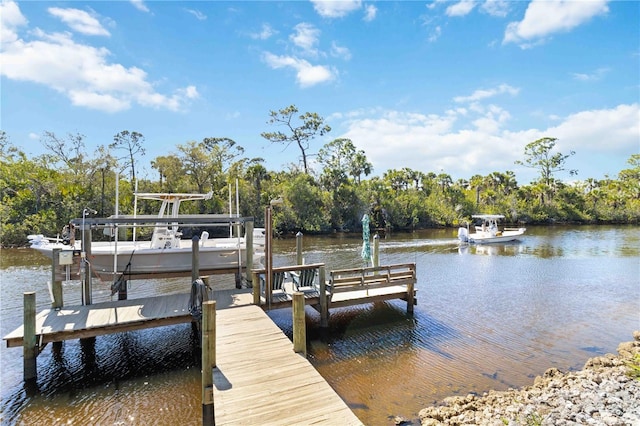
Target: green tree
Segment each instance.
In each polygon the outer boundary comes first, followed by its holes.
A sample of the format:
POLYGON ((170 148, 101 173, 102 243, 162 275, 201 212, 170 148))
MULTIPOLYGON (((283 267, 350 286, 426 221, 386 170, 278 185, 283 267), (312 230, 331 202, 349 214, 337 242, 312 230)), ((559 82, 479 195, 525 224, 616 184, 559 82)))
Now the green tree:
POLYGON ((270 111, 270 120, 266 123, 283 126, 288 130, 288 134, 280 131, 272 132, 262 132, 261 136, 273 143, 280 143, 285 145, 285 148, 295 142, 300 150, 302 158, 305 173, 309 174, 308 159, 308 151, 310 147, 310 141, 317 136, 322 136, 331 131, 331 127, 324 123, 324 119, 316 113, 307 112, 301 115, 296 115, 300 112, 295 105, 291 105, 278 111, 270 111), (301 122, 297 125, 293 121, 297 119, 301 122))
POLYGON ((110 149, 125 150, 125 155, 117 160, 123 160, 124 162, 122 170, 130 169, 131 182, 135 184, 136 178, 135 165, 137 161, 136 157, 138 154, 142 156, 146 153, 143 144, 145 137, 140 133, 135 131, 131 132, 127 130, 124 130, 114 135, 113 141, 109 146, 110 149))

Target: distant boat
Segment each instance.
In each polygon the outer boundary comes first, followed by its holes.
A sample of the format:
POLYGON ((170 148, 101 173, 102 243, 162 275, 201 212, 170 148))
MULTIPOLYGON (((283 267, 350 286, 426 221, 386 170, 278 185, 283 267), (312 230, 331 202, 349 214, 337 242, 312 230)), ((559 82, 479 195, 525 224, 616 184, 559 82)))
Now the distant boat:
POLYGON ((507 228, 499 229, 498 225, 498 221, 504 219, 504 215, 487 214, 483 215, 473 215, 472 218, 481 220, 481 225, 475 225, 475 233, 469 233, 468 228, 462 226, 458 230, 458 238, 460 242, 467 243, 484 244, 506 242, 517 240, 526 232, 526 228, 522 227, 518 228, 507 228))
MULTIPOLYGON (((87 258, 93 273, 97 274, 103 280, 113 281, 123 275, 127 277, 142 277, 163 274, 181 275, 191 271, 193 243, 191 239, 181 239, 182 234, 179 224, 182 218, 188 218, 195 223, 200 219, 204 227, 216 218, 230 218, 234 216, 216 215, 202 215, 184 216, 179 214, 180 204, 185 201, 206 200, 211 198, 212 193, 202 194, 170 193, 135 193, 137 206, 137 199, 158 200, 162 203, 157 216, 149 215, 118 216, 113 218, 121 220, 136 219, 136 224, 118 225, 133 230, 133 240, 119 241, 113 225, 104 227, 105 234, 113 236, 112 241, 91 241, 91 254, 87 258), (136 228, 153 226, 151 241, 135 241, 136 228), (139 224, 141 220, 145 221, 144 225, 139 224)), ((208 231, 203 231, 200 236, 199 247, 199 268, 202 272, 237 268, 246 266, 246 238, 242 236, 231 236, 223 238, 209 238, 208 231)), ((66 226, 61 238, 48 238, 42 235, 32 235, 28 237, 32 248, 52 259, 54 249, 83 251, 81 240, 75 239, 75 233, 72 226, 66 226)), ((253 232, 253 244, 254 254, 259 255, 264 248, 264 228, 256 228, 253 232)), ((232 226, 230 220, 227 226, 232 226)))

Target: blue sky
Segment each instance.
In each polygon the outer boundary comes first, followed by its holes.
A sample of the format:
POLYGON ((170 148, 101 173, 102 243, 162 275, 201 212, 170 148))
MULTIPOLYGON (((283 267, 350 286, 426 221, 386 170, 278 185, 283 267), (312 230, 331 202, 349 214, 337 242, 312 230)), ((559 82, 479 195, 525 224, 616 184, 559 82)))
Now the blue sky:
MULTIPOLYGON (((229 137, 245 148, 246 157, 263 157, 268 170, 281 170, 300 163, 300 153, 293 144, 286 150, 263 139, 259 133, 279 129, 268 124, 269 112, 294 104, 303 112, 318 112, 333 130, 312 142, 311 154, 336 137, 350 138, 358 149, 364 150, 377 175, 405 167, 425 172, 448 173, 455 179, 513 170, 520 185, 534 180, 536 172, 513 163, 523 159, 524 145, 544 136, 558 138, 556 149, 565 154, 575 151, 566 168, 578 170, 578 179, 616 177, 630 156, 640 152, 640 1, 399 1, 257 1, 136 1, 1 1, 1 126, 14 144, 33 156, 45 152, 39 138, 46 130, 64 137, 68 132, 85 134, 87 150, 112 142, 114 134, 126 129, 144 134, 146 154, 140 161, 144 175, 155 176, 149 162, 157 156, 177 153, 176 145, 209 137, 229 137)), ((574 179, 566 172, 557 175, 564 180, 574 179)))

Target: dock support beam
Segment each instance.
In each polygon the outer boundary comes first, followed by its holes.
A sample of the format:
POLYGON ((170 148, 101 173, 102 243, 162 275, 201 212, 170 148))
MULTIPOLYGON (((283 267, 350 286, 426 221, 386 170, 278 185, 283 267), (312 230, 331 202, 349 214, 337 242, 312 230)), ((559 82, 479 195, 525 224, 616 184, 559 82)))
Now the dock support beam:
POLYGON ((293 334, 294 352, 301 353, 306 357, 307 356, 306 337, 305 305, 304 293, 297 291, 293 293, 293 334))
POLYGON ((319 285, 320 289, 319 294, 320 310, 321 318, 321 322, 320 326, 323 328, 328 328, 329 311, 328 306, 329 301, 327 297, 326 286, 326 270, 324 265, 319 267, 318 273, 319 285))
POLYGON ((207 301, 203 302, 202 333, 202 423, 204 426, 215 425, 214 405, 213 394, 213 369, 216 365, 216 301, 207 301))
POLYGON ((52 304, 52 308, 57 310, 63 307, 63 302, 62 281, 58 280, 57 273, 59 266, 60 255, 61 249, 57 248, 53 249, 52 258, 52 273, 51 282, 52 304))
POLYGON ((25 382, 33 381, 37 381, 37 365, 36 358, 38 350, 37 348, 36 329, 36 292, 25 292, 23 296, 24 298, 23 314, 24 324, 23 349, 23 373, 25 382))
MULTIPOLYGON (((253 277, 251 271, 253 268, 254 240, 253 242, 254 221, 245 221, 245 240, 246 262, 245 272, 246 276, 246 280, 251 284, 248 285, 252 286, 254 284, 253 277)), ((239 268, 241 271, 241 264, 239 268)))
POLYGON ((374 242, 373 249, 373 254, 372 259, 373 259, 372 263, 374 267, 379 267, 379 246, 380 238, 378 234, 376 233, 373 238, 374 242))
POLYGON ((296 260, 298 265, 303 265, 302 246, 303 238, 303 234, 299 231, 296 235, 296 260))
POLYGON ((83 305, 92 305, 92 284, 91 267, 88 260, 91 256, 92 250, 91 251, 92 237, 90 230, 87 230, 87 226, 83 225, 83 237, 82 241, 81 270, 83 273, 83 278, 82 299, 83 305))

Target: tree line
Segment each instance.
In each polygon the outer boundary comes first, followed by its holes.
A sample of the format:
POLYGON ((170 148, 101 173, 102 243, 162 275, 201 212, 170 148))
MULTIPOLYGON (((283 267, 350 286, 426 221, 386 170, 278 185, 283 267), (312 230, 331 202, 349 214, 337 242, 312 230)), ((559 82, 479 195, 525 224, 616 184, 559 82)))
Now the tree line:
MULTIPOLYGON (((70 219, 80 217, 85 206, 97 210, 100 217, 115 214, 116 177, 118 181, 120 214, 133 213, 133 192, 213 192, 212 199, 192 204, 184 204, 182 213, 229 213, 229 186, 238 183, 241 216, 254 216, 256 226, 264 226, 264 208, 272 199, 283 197, 284 204, 273 210, 274 228, 282 234, 361 231, 361 217, 368 212, 374 229, 411 230, 430 227, 455 226, 469 222, 472 214, 483 213, 504 214, 510 223, 541 224, 559 222, 590 223, 638 223, 640 216, 640 154, 632 155, 617 176, 597 180, 592 178, 566 183, 556 178, 557 173, 566 169, 573 153, 563 154, 555 150, 556 138, 547 137, 533 141, 526 146, 519 164, 536 170, 537 178, 529 184, 519 185, 512 171, 499 171, 454 181, 449 174, 419 171, 408 168, 387 170, 380 176, 371 176, 373 169, 363 150, 358 150, 350 139, 337 138, 312 152, 312 140, 332 130, 317 113, 300 113, 295 105, 270 113, 269 125, 276 126, 277 130, 260 134, 269 142, 297 148, 301 155, 301 164, 290 164, 285 171, 266 170, 263 158, 248 158, 243 147, 230 138, 213 137, 177 144, 175 152, 152 159, 150 164, 155 176, 139 177, 138 167, 145 154, 145 138, 141 133, 127 130, 116 133, 111 144, 100 146, 91 156, 86 149, 84 135, 70 133, 64 136, 45 131, 40 139, 47 153, 31 158, 11 143, 9 135, 0 130, 0 188, 2 200, 0 207, 0 242, 3 247, 26 245, 28 234, 56 235, 70 219)), ((156 214, 158 206, 151 202, 137 206, 139 214, 156 214)))

